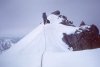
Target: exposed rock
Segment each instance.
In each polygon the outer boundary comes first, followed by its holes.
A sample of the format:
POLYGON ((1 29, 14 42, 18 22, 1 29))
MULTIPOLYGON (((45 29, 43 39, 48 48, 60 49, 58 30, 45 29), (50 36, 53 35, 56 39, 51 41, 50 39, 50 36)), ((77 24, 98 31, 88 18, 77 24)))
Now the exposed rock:
POLYGON ((96 25, 92 24, 90 30, 92 33, 99 35, 99 30, 96 25))
POLYGON ((61 22, 61 24, 69 26, 76 26, 72 24, 74 23, 73 22, 65 19, 61 22))
POLYGON ((62 40, 68 45, 70 45, 68 46, 73 48, 73 51, 82 50, 89 49, 100 48, 100 37, 98 28, 94 25, 91 25, 89 29, 90 30, 85 29, 81 30, 83 31, 77 34, 78 33, 76 33, 69 35, 68 35, 65 33, 63 33, 63 37, 62 40))
POLYGON ((62 18, 65 20, 67 20, 67 17, 63 15, 62 14, 62 18))
POLYGON ((50 22, 47 18, 47 23, 51 23, 50 22))
POLYGON ((51 13, 55 15, 60 15, 60 11, 58 10, 55 11, 51 13))
POLYGON ((62 15, 59 15, 59 17, 63 19, 61 23, 60 21, 61 24, 69 26, 76 26, 72 24, 74 23, 73 22, 68 20, 66 16, 62 15))
POLYGON ((86 25, 84 21, 83 20, 80 24, 80 26, 86 25))

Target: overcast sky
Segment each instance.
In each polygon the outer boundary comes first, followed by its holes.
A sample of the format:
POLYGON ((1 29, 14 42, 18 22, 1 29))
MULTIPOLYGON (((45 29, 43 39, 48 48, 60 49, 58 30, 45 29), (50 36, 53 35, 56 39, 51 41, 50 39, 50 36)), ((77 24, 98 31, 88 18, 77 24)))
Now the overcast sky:
POLYGON ((25 35, 31 31, 42 22, 42 18, 41 16, 43 12, 47 12, 47 16, 48 15, 52 12, 56 10, 60 10, 63 15, 67 16, 69 20, 73 21, 75 25, 79 25, 82 20, 83 20, 88 24, 94 24, 98 25, 99 29, 100 27, 100 0, 0 0, 0 36, 21 36, 25 35))

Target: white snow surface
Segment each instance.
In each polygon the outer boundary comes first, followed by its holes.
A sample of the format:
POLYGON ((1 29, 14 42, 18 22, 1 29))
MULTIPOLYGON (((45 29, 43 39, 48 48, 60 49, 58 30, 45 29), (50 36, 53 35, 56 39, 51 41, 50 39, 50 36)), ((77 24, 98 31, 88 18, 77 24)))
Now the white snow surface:
POLYGON ((81 51, 69 52, 65 52, 51 53, 46 52, 48 53, 45 53, 45 57, 43 61, 44 61, 43 64, 44 64, 43 67, 100 67, 100 49, 96 49, 92 50, 87 50, 81 51))
POLYGON ((50 20, 51 25, 52 24, 60 24, 58 23, 62 22, 63 18, 60 18, 59 15, 56 15, 52 14, 48 16, 47 19, 50 20))
POLYGON ((49 24, 43 25, 45 24, 41 24, 35 29, 27 35, 21 40, 16 44, 14 45, 8 50, 0 55, 0 67, 100 67, 100 49, 91 50, 77 51, 74 52, 68 49, 69 48, 68 45, 67 45, 62 41, 63 33, 65 33, 69 35, 74 33, 78 28, 79 30, 79 27, 66 26, 58 23, 63 19, 61 18, 57 18, 59 17, 55 15, 51 15, 47 18, 49 19, 51 23, 49 24))

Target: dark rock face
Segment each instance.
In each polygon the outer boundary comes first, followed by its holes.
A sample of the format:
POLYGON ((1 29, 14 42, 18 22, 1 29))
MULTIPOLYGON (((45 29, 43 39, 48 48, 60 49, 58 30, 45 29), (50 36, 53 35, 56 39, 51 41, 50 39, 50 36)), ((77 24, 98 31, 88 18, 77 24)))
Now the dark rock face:
POLYGON ((55 15, 60 15, 60 11, 58 10, 55 11, 51 13, 55 15))
POLYGON ((91 25, 89 29, 83 30, 85 29, 80 29, 83 31, 77 34, 77 30, 76 33, 69 35, 68 35, 65 33, 63 33, 63 37, 62 40, 68 45, 70 45, 68 46, 73 48, 73 51, 83 50, 88 49, 100 48, 100 37, 98 28, 94 25, 91 25))
POLYGON ((74 26, 75 27, 73 24, 73 22, 68 20, 64 20, 60 23, 67 26, 74 26))
POLYGON ((69 26, 74 26, 72 21, 69 21, 66 16, 62 15, 59 16, 59 17, 64 19, 62 20, 61 24, 69 26))
POLYGON ((81 26, 86 25, 84 21, 82 21, 80 25, 81 26))

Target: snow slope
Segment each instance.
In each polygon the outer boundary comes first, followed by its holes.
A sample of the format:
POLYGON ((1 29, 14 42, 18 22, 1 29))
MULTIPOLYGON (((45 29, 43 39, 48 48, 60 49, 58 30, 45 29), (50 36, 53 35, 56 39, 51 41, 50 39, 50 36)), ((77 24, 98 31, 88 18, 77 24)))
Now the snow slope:
POLYGON ((43 67, 100 67, 100 49, 96 49, 92 50, 86 50, 82 51, 70 52, 65 52, 51 53, 46 52, 48 53, 45 53, 45 57, 43 61, 44 61, 43 64, 44 64, 43 67))
POLYGON ((79 27, 67 26, 60 24, 59 23, 61 22, 62 18, 57 17, 59 16, 53 15, 51 15, 47 18, 49 19, 51 23, 49 24, 43 25, 45 24, 41 24, 35 29, 27 35, 15 45, 11 47, 8 51, 5 52, 0 55, 0 67, 82 67, 83 65, 87 65, 83 67, 98 67, 100 66, 99 61, 100 63, 100 58, 99 58, 100 56, 99 51, 100 53, 100 49, 86 51, 72 52, 72 51, 67 48, 69 48, 62 40, 63 35, 62 33, 72 34, 73 33, 78 29, 79 29, 79 27), (96 56, 96 60, 95 58, 96 56))

